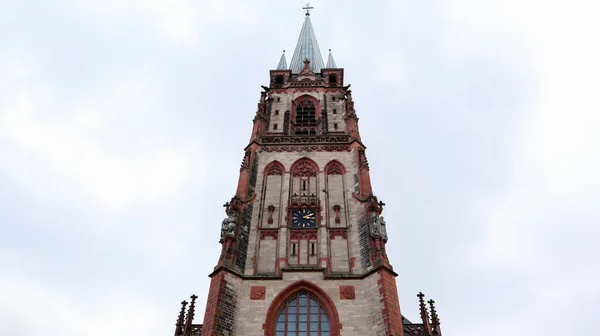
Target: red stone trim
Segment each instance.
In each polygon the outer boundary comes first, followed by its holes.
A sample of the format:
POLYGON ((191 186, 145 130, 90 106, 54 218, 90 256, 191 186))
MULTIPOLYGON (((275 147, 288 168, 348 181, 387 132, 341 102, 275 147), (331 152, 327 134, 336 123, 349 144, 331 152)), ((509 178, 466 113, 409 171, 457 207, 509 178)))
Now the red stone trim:
POLYGON ((352 257, 349 259, 350 267, 350 272, 354 272, 353 271, 356 266, 356 257, 352 257))
POLYGON ((355 299, 355 287, 353 286, 340 286, 340 299, 343 300, 350 300, 355 299))
POLYGON ((218 312, 219 296, 220 290, 225 281, 224 279, 226 272, 222 272, 219 274, 214 275, 211 279, 206 307, 203 322, 203 329, 208 336, 216 332, 216 328, 218 319, 218 312))
POLYGON ((331 160, 333 161, 328 162, 325 167, 324 170, 327 176, 328 175, 342 175, 346 173, 347 171, 344 166, 343 164, 336 160, 331 160))
POLYGON ((261 229, 260 232, 260 239, 263 240, 267 239, 267 237, 271 237, 275 240, 279 239, 278 238, 278 230, 276 229, 261 229))
POLYGON ((330 229, 329 232, 330 239, 334 240, 336 236, 340 236, 344 239, 348 239, 348 231, 345 229, 330 229))
POLYGON ((350 145, 278 145, 274 146, 262 146, 261 150, 265 152, 297 152, 301 151, 312 152, 350 152, 351 150, 350 145))
MULTIPOLYGON (((302 92, 328 92, 343 93, 344 91, 342 87, 294 87, 290 88, 272 88, 269 92, 270 95, 278 94, 302 92)), ((341 80, 338 81, 341 83, 341 80)))
POLYGON ((319 174, 319 168, 316 162, 306 157, 303 157, 294 162, 290 170, 293 176, 298 176, 302 177, 306 176, 315 177, 319 174))
POLYGON ((285 172, 285 168, 283 164, 276 160, 271 162, 265 167, 264 171, 264 175, 267 176, 273 175, 277 175, 282 176, 285 172))
POLYGON ((316 240, 317 238, 317 231, 310 230, 301 230, 299 231, 291 231, 290 234, 290 240, 304 240, 306 239, 311 240, 316 240))
POLYGON ((379 291, 382 298, 381 300, 384 304, 384 308, 382 310, 382 314, 387 328, 386 335, 404 335, 399 301, 395 278, 393 274, 385 269, 381 269, 377 271, 380 277, 378 281, 379 291))
POLYGON ((325 310, 330 323, 330 336, 340 336, 342 326, 335 304, 326 292, 317 285, 311 282, 305 280, 301 280, 291 284, 281 291, 273 300, 268 310, 264 325, 263 326, 264 332, 264 336, 275 336, 275 324, 279 313, 289 297, 298 293, 298 292, 305 291, 314 296, 315 296, 325 310))
POLYGON ((253 300, 265 300, 266 292, 266 286, 252 286, 251 288, 250 295, 250 299, 253 300))

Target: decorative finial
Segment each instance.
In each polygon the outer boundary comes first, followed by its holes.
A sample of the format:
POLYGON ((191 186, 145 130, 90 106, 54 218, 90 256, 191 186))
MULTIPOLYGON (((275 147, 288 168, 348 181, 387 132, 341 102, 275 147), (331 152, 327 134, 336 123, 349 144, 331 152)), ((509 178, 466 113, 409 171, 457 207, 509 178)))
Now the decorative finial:
POLYGON ((302 8, 305 10, 306 10, 306 16, 310 16, 310 10, 314 8, 310 6, 310 3, 306 3, 306 6, 302 8))
POLYGON ((332 49, 329 49, 329 51, 330 53, 332 49))
POLYGON ((182 307, 177 320, 176 325, 175 336, 179 336, 184 335, 184 322, 185 310, 187 303, 185 300, 181 302, 182 307))
POLYGON ((425 295, 421 292, 420 292, 416 295, 419 299, 420 312, 425 332, 425 336, 431 336, 431 329, 429 320, 429 316, 425 303, 424 299, 425 295))
POLYGON ((431 316, 432 320, 432 324, 436 325, 439 324, 439 320, 435 306, 434 307, 435 301, 431 299, 428 302, 430 306, 431 316))
POLYGON ((287 50, 283 50, 283 53, 287 52, 285 51, 287 50))
POLYGON ((378 203, 379 212, 381 213, 383 210, 383 208, 386 204, 380 200, 378 203))
POLYGON ((184 335, 189 335, 191 334, 192 326, 192 322, 194 318, 195 312, 195 300, 198 298, 194 293, 191 297, 191 301, 188 310, 185 323, 184 335))

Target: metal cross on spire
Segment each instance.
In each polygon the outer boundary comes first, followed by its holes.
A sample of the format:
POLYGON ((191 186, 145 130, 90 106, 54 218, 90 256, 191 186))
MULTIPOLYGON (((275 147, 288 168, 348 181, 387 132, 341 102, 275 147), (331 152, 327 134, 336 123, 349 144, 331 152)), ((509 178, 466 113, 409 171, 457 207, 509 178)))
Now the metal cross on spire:
POLYGON ((305 10, 306 10, 306 15, 309 16, 310 14, 310 10, 314 8, 315 7, 311 7, 310 4, 311 3, 306 3, 305 7, 302 8, 305 10))

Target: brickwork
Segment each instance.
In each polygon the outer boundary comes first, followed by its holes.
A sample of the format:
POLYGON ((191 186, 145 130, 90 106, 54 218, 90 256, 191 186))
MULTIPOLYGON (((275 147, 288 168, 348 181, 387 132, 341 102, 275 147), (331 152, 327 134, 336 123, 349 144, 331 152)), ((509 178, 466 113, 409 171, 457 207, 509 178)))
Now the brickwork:
POLYGON ((328 114, 327 112, 328 120, 328 132, 344 132, 346 129, 346 124, 344 120, 345 100, 341 99, 344 97, 342 95, 336 93, 327 95, 327 106, 328 114), (335 126, 337 123, 337 129, 335 126))
POLYGON ((258 268, 258 273, 274 273, 275 271, 276 260, 277 250, 277 241, 274 237, 270 236, 260 240, 259 245, 258 268))
POLYGON ((272 175, 266 177, 266 183, 263 202, 262 203, 262 227, 273 228, 279 227, 280 214, 281 210, 281 199, 282 197, 281 192, 283 175, 272 175), (269 206, 273 206, 272 211, 269 210, 269 206))
POLYGON ((259 154, 255 153, 251 168, 249 181, 248 196, 252 196, 252 195, 255 191, 256 181, 257 183, 258 169, 258 155, 259 154))
MULTIPOLYGON (((262 90, 249 143, 245 150, 236 193, 228 210, 228 216, 239 218, 225 221, 221 239, 223 252, 211 279, 203 326, 186 324, 185 336, 195 335, 190 330, 202 330, 202 336, 275 336, 275 325, 284 303, 304 292, 320 304, 312 306, 323 310, 329 322, 330 336, 403 336, 403 327, 395 277, 385 255, 385 239, 369 230, 368 216, 373 212, 377 215, 382 208, 372 191, 368 162, 358 129, 358 120, 349 86, 343 86, 344 69, 327 69, 315 76, 306 60, 304 69, 296 75, 285 69, 270 71, 271 86, 262 90), (305 217, 309 222, 305 229, 291 226, 291 211, 298 208, 316 210, 316 226, 309 215, 305 217)), ((421 295, 423 325, 412 324, 412 330, 428 330, 429 326, 421 295)), ((432 321, 437 335, 441 335, 436 314, 432 321)), ((321 324, 305 312, 305 321, 321 324)))
POLYGON ((341 236, 337 235, 332 239, 330 240, 331 252, 331 270, 334 272, 349 272, 348 248, 347 239, 345 239, 341 236))
MULTIPOLYGON (((257 193, 254 207, 259 209, 258 213, 253 219, 253 223, 261 222, 261 226, 272 228, 288 226, 288 203, 290 195, 300 188, 299 181, 295 187, 292 182, 290 171, 294 162, 306 156, 313 160, 319 167, 318 177, 309 179, 309 192, 317 195, 321 201, 323 221, 319 224, 331 227, 343 227, 352 222, 356 223, 361 216, 363 205, 352 197, 354 183, 351 179, 353 175, 345 173, 341 175, 325 175, 324 169, 327 164, 336 161, 351 172, 356 166, 355 153, 351 152, 269 153, 261 153, 257 162, 257 183, 254 189, 257 193), (264 175, 265 167, 276 160, 283 166, 284 172, 282 176, 269 176, 267 180, 264 175), (339 223, 336 223, 336 213, 333 209, 334 204, 338 206, 339 223), (273 213, 269 214, 268 205, 276 206, 273 213), (281 183, 275 182, 275 178, 281 178, 281 183), (270 215, 272 218, 273 224, 268 224, 270 215), (270 192, 279 188, 278 197, 276 192, 270 192)), ((355 230, 361 230, 361 226, 351 226, 349 235, 345 244, 336 244, 332 249, 329 243, 329 237, 323 237, 319 234, 316 256, 304 257, 303 264, 316 264, 319 257, 332 258, 342 258, 335 261, 338 271, 349 272, 349 258, 360 258, 361 251, 354 251, 354 254, 349 253, 348 245, 359 245, 359 236, 355 230)), ((289 238, 281 232, 275 256, 264 260, 263 256, 267 256, 267 252, 261 251, 263 247, 271 250, 275 244, 262 245, 258 243, 257 226, 253 224, 247 251, 255 251, 253 256, 260 266, 260 273, 269 271, 274 272, 280 266, 275 264, 277 258, 285 258, 290 256, 290 249, 289 238)), ((368 263, 359 265, 354 271, 360 273, 372 265, 368 263)), ((309 245, 297 246, 305 251, 309 245)))
POLYGON ((205 336, 210 336, 215 335, 216 331, 216 327, 218 320, 217 309, 219 302, 219 295, 221 286, 224 281, 225 275, 225 271, 215 275, 211 279, 208 297, 203 322, 203 331, 205 332, 205 336))
POLYGON ((403 335, 402 320, 395 278, 390 272, 384 269, 381 269, 377 272, 381 278, 378 281, 380 295, 382 296, 382 300, 384 307, 382 314, 385 324, 387 328, 386 335, 403 335))
POLYGON ((229 336, 234 335, 235 329, 235 324, 237 316, 237 294, 236 289, 234 286, 234 282, 239 284, 240 280, 233 278, 228 281, 224 279, 221 283, 219 293, 217 315, 218 313, 218 320, 215 330, 216 328, 217 335, 222 336, 229 336))
POLYGON ((361 209, 358 222, 358 229, 360 241, 359 245, 360 251, 360 257, 362 268, 366 269, 372 266, 371 256, 370 237, 368 224, 365 211, 361 209))
MULTIPOLYGON (((395 281, 392 275, 393 284, 386 280, 381 282, 381 274, 376 272, 363 279, 324 280, 322 272, 284 272, 282 280, 245 280, 240 283, 237 316, 235 324, 237 330, 242 331, 231 335, 246 336, 267 336, 266 329, 275 327, 265 323, 270 308, 278 310, 282 307, 271 307, 273 302, 277 295, 291 285, 300 281, 307 281, 321 289, 332 302, 339 317, 339 322, 341 326, 340 335, 347 336, 387 336, 386 331, 389 329, 382 313, 386 308, 384 295, 395 289, 395 281), (252 300, 250 295, 254 286, 265 286, 264 300, 252 300), (354 286, 354 298, 349 293, 345 296, 341 294, 340 286, 354 286), (392 286, 390 290, 382 286, 392 286)), ((227 279, 236 277, 234 275, 228 274, 227 279)), ((275 311, 275 315, 279 312, 275 311)))
POLYGON ((246 267, 247 257, 248 252, 249 234, 251 223, 253 209, 253 205, 249 205, 244 208, 242 215, 242 234, 238 235, 239 240, 238 241, 235 258, 235 264, 240 272, 244 272, 246 267))
POLYGON ((327 175, 327 210, 326 208, 328 222, 328 226, 333 227, 346 227, 348 223, 346 219, 346 210, 345 193, 343 179, 343 175, 327 175), (336 205, 338 210, 333 210, 336 205))

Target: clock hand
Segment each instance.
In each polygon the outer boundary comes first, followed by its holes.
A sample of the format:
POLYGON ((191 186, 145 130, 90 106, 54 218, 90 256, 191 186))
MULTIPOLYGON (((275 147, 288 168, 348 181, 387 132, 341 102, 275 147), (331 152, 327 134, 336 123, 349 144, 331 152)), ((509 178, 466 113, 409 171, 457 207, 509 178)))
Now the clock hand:
POLYGON ((311 217, 309 217, 313 215, 311 214, 310 214, 302 217, 305 219, 314 219, 311 217))

